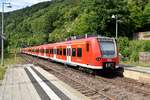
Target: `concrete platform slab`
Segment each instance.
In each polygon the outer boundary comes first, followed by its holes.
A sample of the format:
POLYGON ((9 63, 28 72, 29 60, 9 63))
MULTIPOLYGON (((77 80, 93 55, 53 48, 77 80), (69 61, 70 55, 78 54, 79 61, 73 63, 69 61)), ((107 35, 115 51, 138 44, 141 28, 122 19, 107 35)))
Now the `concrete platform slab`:
POLYGON ((150 74, 146 73, 138 72, 139 71, 127 70, 125 69, 123 74, 124 76, 125 77, 137 80, 140 82, 145 83, 150 83, 150 74))
POLYGON ((2 83, 0 95, 0 100, 41 100, 32 83, 28 77, 25 71, 23 66, 17 67, 15 67, 15 64, 14 66, 10 66, 7 70, 6 75, 5 73, 5 77, 2 83))
POLYGON ((5 77, 2 83, 2 86, 0 86, 0 100, 88 100, 88 98, 83 95, 63 82, 61 81, 53 75, 47 72, 41 68, 33 65, 31 64, 28 64, 24 65, 17 65, 9 66, 9 67, 6 72, 5 77))
POLYGON ((61 81, 56 77, 54 75, 50 74, 46 71, 39 67, 36 67, 34 66, 35 69, 39 71, 40 71, 40 73, 44 75, 46 79, 47 78, 50 82, 51 81, 52 84, 55 84, 56 88, 57 87, 65 94, 72 100, 87 100, 88 98, 83 95, 79 92, 74 89, 68 85, 61 81))
POLYGON ((121 64, 119 65, 124 68, 124 74, 123 72, 124 77, 125 77, 137 80, 143 83, 150 83, 150 68, 146 67, 134 66, 121 64))
POLYGON ((150 68, 142 67, 125 67, 126 70, 130 70, 139 72, 144 73, 150 74, 150 68))

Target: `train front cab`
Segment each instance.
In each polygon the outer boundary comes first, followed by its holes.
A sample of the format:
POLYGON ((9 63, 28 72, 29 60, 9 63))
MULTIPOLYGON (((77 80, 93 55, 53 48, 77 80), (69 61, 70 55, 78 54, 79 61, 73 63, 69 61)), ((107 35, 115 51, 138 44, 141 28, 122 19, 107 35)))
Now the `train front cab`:
POLYGON ((95 46, 95 49, 97 49, 95 53, 96 58, 94 63, 97 65, 101 66, 103 70, 116 70, 114 69, 118 68, 119 61, 118 52, 115 39, 114 38, 110 38, 104 37, 105 38, 100 37, 102 38, 97 38, 96 42, 97 46, 95 46))

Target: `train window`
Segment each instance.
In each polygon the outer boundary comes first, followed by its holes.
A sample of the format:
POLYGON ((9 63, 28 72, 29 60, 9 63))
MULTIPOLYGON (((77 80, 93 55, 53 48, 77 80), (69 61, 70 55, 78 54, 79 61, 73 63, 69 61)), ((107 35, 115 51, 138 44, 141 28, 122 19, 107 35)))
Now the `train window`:
POLYGON ((34 52, 36 52, 36 49, 34 49, 34 52))
POLYGON ((51 54, 53 54, 53 49, 51 49, 51 54))
POLYGON ((50 49, 50 54, 52 54, 52 49, 50 49))
POLYGON ((69 48, 67 48, 67 56, 71 56, 71 49, 69 48))
POLYGON ((51 53, 51 48, 50 50, 50 55, 51 53))
POLYGON ((60 48, 60 55, 62 55, 62 48, 60 48))
POLYGON ((44 53, 44 49, 41 49, 40 52, 43 53, 44 53))
POLYGON ((89 43, 87 43, 86 46, 86 50, 88 53, 89 49, 89 43))
POLYGON ((46 53, 49 53, 49 49, 46 49, 46 53))
POLYGON ((82 48, 78 48, 77 51, 77 55, 78 57, 82 57, 82 48))
POLYGON ((57 49, 55 49, 55 54, 57 54, 57 49))
POLYGON ((57 51, 57 55, 59 55, 60 50, 58 48, 57 51))
POLYGON ((55 49, 53 49, 53 53, 55 54, 55 49))
POLYGON ((76 48, 72 48, 72 56, 75 57, 76 55, 76 48))
POLYGON ((63 49, 63 55, 66 55, 66 49, 63 49))
POLYGON ((57 49, 54 49, 54 54, 57 54, 57 49))
POLYGON ((44 53, 48 53, 48 49, 44 49, 44 53))

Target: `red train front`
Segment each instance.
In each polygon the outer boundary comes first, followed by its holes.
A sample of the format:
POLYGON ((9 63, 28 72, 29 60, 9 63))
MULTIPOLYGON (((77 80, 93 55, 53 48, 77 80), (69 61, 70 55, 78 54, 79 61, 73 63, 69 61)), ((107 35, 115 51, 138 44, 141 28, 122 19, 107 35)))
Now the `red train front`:
POLYGON ((88 37, 90 38, 79 39, 62 42, 50 44, 42 45, 34 47, 24 48, 20 51, 23 53, 40 57, 53 60, 59 62, 70 65, 75 66, 79 66, 92 69, 114 69, 118 67, 119 60, 117 47, 116 42, 114 38, 104 37, 88 37))
POLYGON ((92 63, 96 65, 94 66, 102 66, 103 69, 113 69, 118 68, 119 59, 118 55, 118 51, 115 39, 113 38, 102 37, 98 37, 95 42, 95 46, 93 46, 94 50, 92 51, 95 51, 95 60, 93 59, 94 62, 92 63))

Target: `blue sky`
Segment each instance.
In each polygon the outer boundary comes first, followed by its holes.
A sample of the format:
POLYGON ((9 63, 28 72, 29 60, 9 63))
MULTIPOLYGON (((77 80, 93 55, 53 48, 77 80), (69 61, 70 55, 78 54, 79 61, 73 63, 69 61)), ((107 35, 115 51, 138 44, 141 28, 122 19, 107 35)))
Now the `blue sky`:
POLYGON ((28 6, 30 6, 34 4, 36 4, 40 2, 47 1, 51 1, 49 0, 0 0, 0 13, 2 10, 2 2, 7 2, 11 3, 12 8, 7 8, 5 4, 5 12, 12 11, 18 9, 24 8, 28 6))

